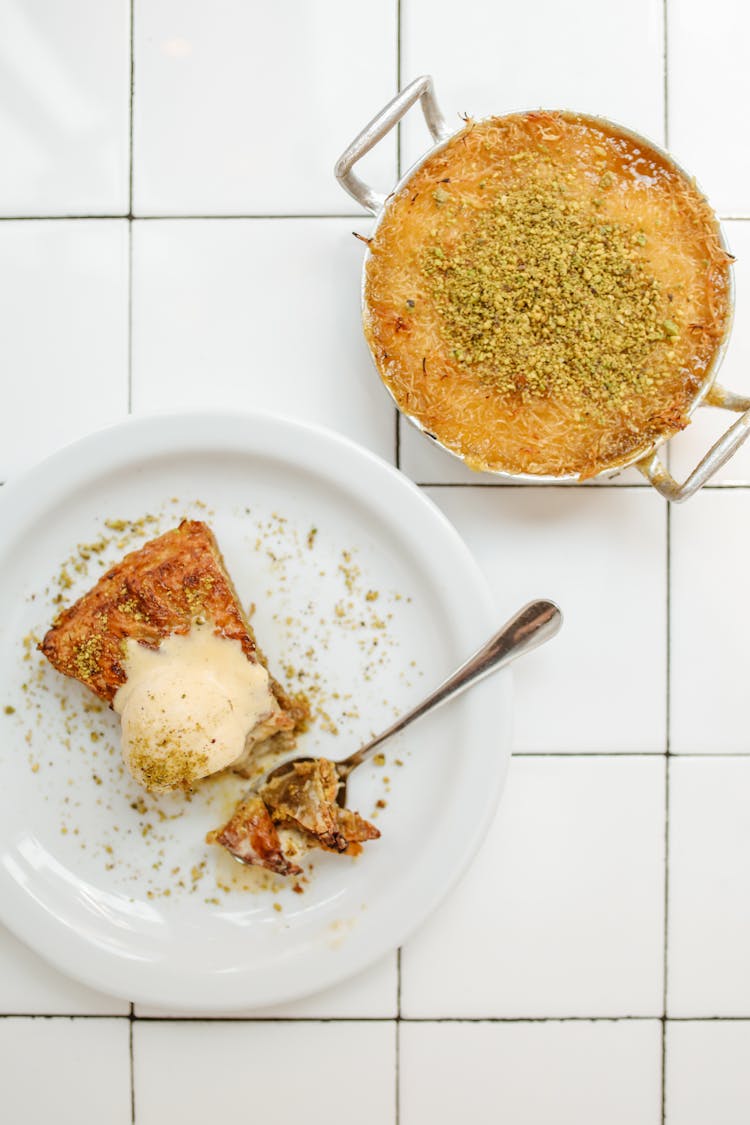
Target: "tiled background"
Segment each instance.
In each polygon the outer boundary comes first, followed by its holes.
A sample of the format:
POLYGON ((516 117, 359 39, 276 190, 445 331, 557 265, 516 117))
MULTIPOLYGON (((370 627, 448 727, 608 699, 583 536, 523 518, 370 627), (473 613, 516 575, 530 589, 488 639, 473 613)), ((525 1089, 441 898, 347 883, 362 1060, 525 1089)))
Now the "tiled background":
MULTIPOLYGON (((667 143, 699 177, 723 218, 738 257, 738 322, 722 381, 750 394, 750 157, 745 120, 750 91, 746 52, 750 24, 743 0, 498 0, 287 0, 0 0, 0 361, 4 390, 0 427, 0 480, 64 442, 134 411, 206 406, 267 407, 330 425, 368 446, 423 484, 463 534, 489 577, 502 617, 530 595, 555 596, 568 615, 562 637, 518 668, 515 755, 505 799, 482 851, 460 887, 405 949, 330 993, 244 1019, 200 1021, 131 1008, 65 980, 3 932, 0 946, 0 1119, 9 1124, 112 1125, 252 1119, 320 1125, 347 1114, 363 1125, 447 1125, 465 1117, 480 1125, 746 1125, 750 1118, 750 760, 744 651, 750 530, 750 443, 711 486, 684 507, 671 509, 632 473, 596 486, 516 487, 467 473, 397 421, 371 367, 357 322, 361 246, 350 234, 369 225, 331 178, 334 158, 403 81, 430 70, 449 118, 546 104, 603 113, 667 143)), ((364 173, 385 190, 425 142, 414 116, 367 159, 364 173)), ((672 446, 672 469, 684 475, 728 418, 708 410, 672 446)))

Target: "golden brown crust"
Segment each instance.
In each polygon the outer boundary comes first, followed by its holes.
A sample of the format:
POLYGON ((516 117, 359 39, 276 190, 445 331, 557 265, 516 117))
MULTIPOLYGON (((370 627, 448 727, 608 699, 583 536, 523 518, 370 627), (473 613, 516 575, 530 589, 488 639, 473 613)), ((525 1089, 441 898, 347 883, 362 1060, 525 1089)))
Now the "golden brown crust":
POLYGON ((127 555, 101 578, 94 587, 60 615, 38 646, 56 669, 83 682, 102 699, 110 703, 126 677, 122 662, 124 640, 131 639, 153 648, 171 634, 186 634, 197 617, 213 621, 217 632, 239 641, 248 660, 257 661, 255 642, 225 570, 215 538, 206 524, 200 521, 186 521, 127 555))
POLYGON ((238 805, 229 821, 221 828, 207 833, 206 842, 219 844, 242 862, 248 865, 264 867, 281 875, 295 875, 301 873, 301 868, 291 862, 283 855, 277 830, 262 799, 256 796, 245 799, 238 805))
MULTIPOLYGON (((123 642, 128 638, 154 648, 170 634, 187 634, 197 618, 212 622, 217 633, 239 642, 248 660, 265 664, 225 566, 213 533, 203 521, 184 520, 178 527, 163 534, 130 553, 100 578, 94 587, 60 614, 38 647, 57 670, 82 682, 109 704, 127 677, 123 665, 123 642)), ((290 698, 271 676, 272 688, 281 708, 289 715, 289 726, 302 724, 307 714, 301 701, 290 698)))

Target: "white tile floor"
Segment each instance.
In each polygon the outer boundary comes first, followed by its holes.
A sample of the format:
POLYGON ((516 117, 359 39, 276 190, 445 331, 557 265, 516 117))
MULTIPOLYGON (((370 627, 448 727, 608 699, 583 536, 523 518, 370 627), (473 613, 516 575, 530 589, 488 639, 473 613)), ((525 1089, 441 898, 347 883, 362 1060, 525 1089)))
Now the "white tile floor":
POLYGON ((130 5, 128 0, 65 0, 64 4, 49 2, 27 4, 19 0, 5 0, 1 6, 0 71, 3 95, 0 110, 0 142, 4 173, 0 180, 0 211, 4 216, 71 215, 118 215, 128 211, 130 100, 130 5))
POLYGON ((204 1125, 209 1121, 257 1120, 282 1124, 305 1120, 310 1125, 328 1125, 336 1116, 335 1107, 357 1105, 357 1121, 365 1125, 381 1125, 392 1117, 394 1101, 393 1079, 396 1062, 396 1024, 377 1020, 320 1023, 294 1022, 259 1023, 248 1020, 216 1023, 136 1021, 133 1034, 133 1057, 135 1073, 135 1118, 139 1125, 162 1125, 172 1121, 187 1125, 204 1125), (176 1082, 165 1081, 165 1075, 178 1076, 176 1082))
POLYGON ((50 1120, 65 1125, 124 1125, 132 1120, 131 1103, 130 1027, 127 1019, 90 1019, 62 1017, 47 1019, 9 1016, 0 1020, 0 1057, 2 1061, 2 1119, 13 1125, 39 1125, 50 1120))
POLYGON ((658 1020, 620 1021, 580 1021, 502 1024, 450 1023, 405 1023, 401 1029, 401 1122, 405 1125, 422 1125, 470 1120, 478 1125, 497 1125, 498 1121, 521 1125, 600 1123, 608 1125, 654 1125, 661 1121, 661 1026, 658 1020))
POLYGON ((394 418, 390 399, 379 380, 371 378, 371 360, 361 331, 359 313, 359 276, 362 246, 352 236, 352 219, 296 220, 260 219, 225 221, 155 220, 134 225, 132 335, 133 359, 132 402, 136 411, 202 407, 211 402, 216 408, 267 409, 288 413, 337 428, 389 460, 394 450, 394 418), (288 333, 289 308, 297 310, 295 332, 288 333))
POLYGON ((80 220, 0 221, 0 301, 3 309, 2 376, 12 409, 4 409, 0 415, 0 479, 4 479, 56 447, 126 415, 128 406, 128 227, 126 219, 80 220))
MULTIPOLYGON (((542 0, 520 5, 418 0, 270 4, 163 0, 0 0, 0 141, 5 158, 0 183, 0 363, 5 391, 0 422, 0 480, 83 432, 136 412, 191 406, 265 407, 332 425, 391 461, 424 486, 461 531, 490 580, 500 616, 530 595, 556 596, 568 615, 560 640, 517 669, 515 759, 502 808, 471 871, 441 909, 401 951, 331 992, 272 1010, 207 1021, 124 1005, 60 977, 5 932, 0 933, 0 1119, 10 1125, 193 1122, 255 1114, 267 1122, 324 1121, 353 1106, 362 1125, 443 1125, 462 1117, 521 1125, 733 1125, 750 1120, 750 1002, 748 880, 750 873, 750 761, 744 652, 750 517, 750 443, 694 501, 671 510, 632 472, 610 483, 569 487, 510 486, 470 474, 396 419, 372 370, 358 327, 358 279, 366 218, 333 181, 331 167, 343 146, 397 88, 425 69, 433 72, 448 118, 544 104, 601 112, 669 143, 709 191, 738 257, 736 327, 721 382, 750 394, 750 162, 743 118, 750 87, 745 56, 750 20, 740 0, 635 0, 628 4, 542 0)), ((425 144, 416 115, 369 156, 362 172, 385 191, 425 144)), ((671 467, 685 475, 730 417, 708 410, 672 445, 671 467)))
POLYGON ((408 1018, 514 1019, 519 1017, 660 1016, 663 1008, 665 759, 658 757, 563 757, 516 757, 511 768, 507 798, 481 851, 461 885, 402 951, 401 1012, 408 1018))
POLYGON ((747 1064, 750 1053, 750 1021, 698 1021, 670 1022, 667 1026, 667 1055, 666 1084, 669 1125, 704 1125, 708 1122, 719 1122, 723 1125, 746 1125, 750 1100, 750 1069, 747 1064))

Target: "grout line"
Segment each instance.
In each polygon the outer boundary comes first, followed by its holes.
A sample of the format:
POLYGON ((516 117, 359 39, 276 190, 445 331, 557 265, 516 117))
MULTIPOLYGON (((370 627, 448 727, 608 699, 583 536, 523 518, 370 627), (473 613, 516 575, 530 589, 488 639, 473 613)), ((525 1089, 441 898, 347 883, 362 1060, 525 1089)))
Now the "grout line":
POLYGON ((667 1017, 666 1024, 680 1022, 684 1023, 691 1022, 697 1023, 712 1022, 746 1022, 750 1023, 750 1016, 746 1016, 726 1015, 726 1016, 713 1015, 711 1016, 671 1016, 667 1017))
POLYGON ((134 1017, 136 1021, 155 1023, 163 1022, 219 1024, 224 1023, 247 1023, 270 1024, 274 1023, 323 1024, 358 1023, 369 1023, 386 1024, 395 1022, 394 1016, 330 1016, 326 1017, 304 1016, 254 1016, 251 1011, 244 1014, 234 1015, 229 1014, 214 1016, 209 1014, 189 1015, 174 1014, 138 1015, 134 1017))
POLYGON ((682 761, 694 759, 703 760, 734 758, 750 758, 750 751, 728 751, 682 752, 678 753, 662 751, 573 751, 513 751, 512 758, 635 758, 655 759, 661 757, 666 757, 678 759, 682 761))
POLYGON ((126 344, 127 352, 127 411, 130 416, 132 412, 133 390, 133 224, 131 219, 128 223, 128 284, 127 307, 127 340, 126 344))
POLYGON ((665 752, 667 756, 671 755, 671 678, 671 626, 672 604, 671 576, 672 568, 672 510, 671 505, 667 503, 666 520, 666 642, 666 677, 665 690, 666 694, 665 735, 665 752))
MULTIPOLYGON (((134 30, 135 20, 135 0, 130 0, 130 83, 129 106, 129 169, 128 192, 128 260, 127 331, 127 414, 132 414, 133 386, 133 192, 134 170, 134 118, 135 66, 134 30)), ((131 1063, 132 1061, 132 1024, 131 1026, 131 1063)), ((133 1007, 131 1003, 131 1020, 133 1016, 133 1007)))
POLYGON ((128 195, 129 219, 133 218, 133 196, 134 162, 133 158, 134 152, 134 122, 135 60, 134 34, 135 14, 135 0, 130 0, 130 82, 129 105, 129 178, 128 195))
MULTIPOLYGON (((650 759, 657 759, 665 756, 664 751, 642 751, 627 750, 623 751, 513 751, 512 758, 604 758, 625 759, 629 758, 650 759)), ((715 756, 708 754, 704 756, 715 756)))
POLYGON ((660 1107, 661 1121, 662 1125, 666 1125, 666 1061, 667 1039, 667 1026, 666 1019, 661 1019, 661 1103, 660 1107))
POLYGON ((669 1016, 665 1019, 658 1015, 611 1015, 466 1017, 462 1016, 432 1017, 353 1016, 341 1017, 255 1017, 250 1013, 238 1016, 138 1015, 119 1014, 14 1012, 0 1014, 0 1020, 111 1020, 128 1021, 132 1026, 137 1022, 164 1023, 199 1023, 209 1025, 229 1023, 248 1023, 345 1024, 349 1023, 410 1024, 434 1023, 461 1024, 567 1023, 572 1022, 602 1023, 625 1022, 693 1023, 721 1022, 750 1023, 750 1015, 709 1015, 669 1016))
MULTIPOLYGON (((466 1023, 471 1024, 597 1022, 645 1021, 657 1022, 661 1019, 658 1015, 570 1016, 528 1017, 524 1016, 478 1017, 394 1017, 390 1016, 378 1017, 357 1016, 337 1017, 254 1017, 249 1014, 238 1016, 182 1016, 178 1015, 134 1016, 133 1021, 157 1023, 161 1022, 218 1024, 225 1023, 293 1023, 319 1024, 360 1023, 400 1024, 413 1023, 466 1023)), ((725 1017, 695 1017, 695 1019, 721 1019, 725 1017)), ((101 1018, 97 1017, 71 1017, 76 1018, 101 1018)), ((111 1018, 128 1018, 120 1016, 111 1018)), ((690 1020, 694 1017, 683 1017, 690 1020)), ((734 1017, 749 1019, 749 1017, 734 1017)))
MULTIPOLYGON (((401 91, 402 79, 402 0, 396 0, 396 92, 401 91)), ((395 465, 397 469, 401 469, 401 428, 400 413, 398 408, 394 408, 395 424, 395 465)), ((399 120, 396 129, 396 183, 400 182, 402 171, 402 124, 399 120)), ((400 950, 399 952, 399 990, 400 988, 400 950)), ((398 1120, 398 1107, 397 1109, 397 1122, 398 1120)))
POLYGON ((129 215, 125 213, 100 213, 96 214, 48 214, 0 215, 0 222, 38 222, 61 221, 79 221, 128 219, 129 215))
POLYGON ((402 949, 400 946, 397 950, 397 1013, 396 1017, 399 1022, 402 1018, 402 949))
MULTIPOLYGON (((661 1022, 659 1015, 573 1016, 526 1017, 522 1016, 494 1017, 464 1017, 460 1016, 444 1017, 337 1017, 324 1018, 306 1017, 255 1017, 249 1015, 234 1017, 220 1017, 142 1016, 137 1019, 154 1023, 171 1022, 217 1024, 237 1022, 242 1023, 301 1023, 320 1024, 361 1023, 392 1023, 397 1027, 404 1024, 488 1024, 598 1022, 604 1023, 621 1022, 661 1022)), ((705 1017, 715 1019, 724 1017, 705 1017)))
POLYGON ((693 759, 708 760, 714 758, 722 759, 725 758, 746 758, 750 757, 750 751, 735 751, 695 752, 685 751, 675 752, 670 750, 669 755, 669 759, 675 758, 683 761, 693 759))
POLYGON ((299 220, 322 219, 344 219, 352 221, 372 221, 372 215, 364 212, 332 213, 311 213, 298 212, 294 213, 239 213, 213 214, 209 213, 201 214, 150 214, 146 213, 133 215, 134 221, 175 221, 214 220, 218 221, 247 220, 299 220))
POLYGON ((401 1100, 400 1095, 401 1084, 400 1079, 400 1069, 401 1023, 400 1019, 396 1019, 394 1027, 395 1033, 395 1070, 394 1083, 395 1105, 395 1125, 399 1125, 400 1119, 400 1104, 401 1100))
POLYGON ((667 1023, 668 967, 669 879, 670 874, 669 831, 670 797, 671 717, 671 620, 672 608, 671 585, 671 534, 672 528, 671 507, 668 503, 666 514, 666 644, 665 693, 666 699, 665 762, 664 855, 664 910, 663 933, 663 971, 661 1069, 661 1117, 662 1125, 666 1123, 667 1023))
POLYGON ((651 1022, 659 1022, 659 1017, 651 1015, 623 1015, 619 1016, 570 1016, 558 1017, 554 1016, 536 1017, 405 1017, 399 1022, 421 1024, 425 1023, 436 1024, 448 1023, 475 1024, 496 1024, 519 1023, 524 1024, 582 1022, 594 1022, 601 1023, 646 1021, 651 1022))
POLYGON ((256 213, 242 213, 220 214, 214 213, 194 214, 134 214, 130 212, 117 212, 119 213, 95 214, 74 213, 64 214, 44 214, 0 215, 0 222, 71 221, 126 219, 134 221, 182 221, 271 220, 330 219, 346 219, 352 221, 372 220, 372 216, 366 213, 276 213, 272 214, 256 213))
POLYGON ((48 1013, 32 1012, 2 1012, 0 1016, 0 1020, 25 1019, 34 1020, 38 1019, 50 1021, 58 1019, 77 1020, 103 1020, 124 1021, 130 1018, 128 1013, 81 1013, 59 1012, 48 1013))
MULTIPOLYGON (((396 0, 396 22, 397 32, 396 55, 396 93, 400 92, 402 83, 402 0, 396 0)), ((396 128, 396 157, 397 175, 396 182, 400 183, 402 172, 402 125, 400 120, 396 128)))
POLYGON ((400 1119, 401 1089, 401 1061, 400 1057, 401 1045, 402 1001, 402 949, 400 946, 397 950, 397 1005, 395 1025, 395 1044, 396 1048, 395 1067, 395 1097, 396 1101, 395 1112, 395 1125, 399 1125, 400 1119))
POLYGON ((134 1011, 134 1004, 130 1003, 129 1028, 129 1046, 130 1068, 130 1089, 131 1111, 131 1125, 135 1125, 136 1116, 135 1113, 135 1092, 134 1069, 133 1040, 133 1031, 135 1018, 134 1011))

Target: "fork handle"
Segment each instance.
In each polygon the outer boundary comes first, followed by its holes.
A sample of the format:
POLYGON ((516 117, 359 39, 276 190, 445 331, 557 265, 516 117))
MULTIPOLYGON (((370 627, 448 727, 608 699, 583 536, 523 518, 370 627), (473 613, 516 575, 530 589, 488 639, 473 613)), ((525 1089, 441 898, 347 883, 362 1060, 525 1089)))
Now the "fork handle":
POLYGON ((541 600, 529 603, 514 615, 494 636, 415 708, 403 715, 387 729, 347 758, 338 763, 338 772, 342 780, 388 739, 404 729, 417 719, 429 713, 475 684, 498 671, 520 656, 531 651, 558 633, 562 623, 562 614, 558 607, 550 601, 541 600))

